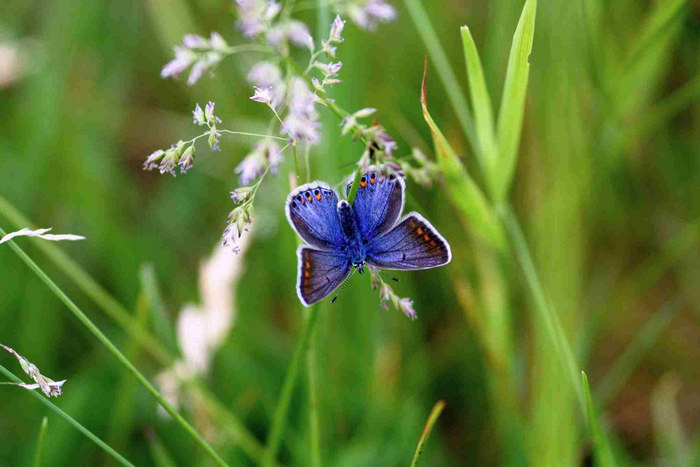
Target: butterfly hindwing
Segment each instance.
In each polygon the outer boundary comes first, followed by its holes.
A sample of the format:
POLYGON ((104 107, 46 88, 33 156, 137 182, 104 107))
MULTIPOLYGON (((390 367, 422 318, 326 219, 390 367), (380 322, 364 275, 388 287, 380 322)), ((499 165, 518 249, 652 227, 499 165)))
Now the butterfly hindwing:
POLYGON ((397 175, 387 168, 382 170, 375 166, 371 166, 367 171, 363 173, 353 205, 358 226, 363 238, 369 241, 387 232, 395 225, 402 213, 405 200, 405 183, 402 177, 397 175))
POLYGON ((298 261, 298 270, 297 291, 299 298, 304 305, 308 306, 321 300, 329 295, 343 283, 350 273, 352 268, 349 258, 338 253, 318 250, 304 246, 300 246, 297 251, 298 261))
POLYGON ((368 245, 367 256, 367 262, 379 268, 399 270, 426 269, 441 266, 450 262, 451 258, 450 246, 431 224, 419 214, 411 212, 402 219, 390 232, 374 240, 368 245))
POLYGON ((337 213, 338 196, 328 185, 322 182, 316 181, 301 186, 294 190, 288 195, 285 208, 287 219, 292 227, 302 239, 310 245, 323 250, 333 250, 343 243, 344 237, 337 213))

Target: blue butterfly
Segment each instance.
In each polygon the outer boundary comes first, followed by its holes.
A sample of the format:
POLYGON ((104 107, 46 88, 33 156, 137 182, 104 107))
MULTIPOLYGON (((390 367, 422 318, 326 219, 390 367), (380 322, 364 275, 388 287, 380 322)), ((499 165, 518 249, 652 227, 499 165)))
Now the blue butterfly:
MULTIPOLYGON (((448 264, 451 260, 451 251, 448 243, 427 220, 417 213, 411 212, 399 220, 405 203, 405 181, 394 173, 386 174, 372 166, 361 177, 356 197, 352 206, 345 200, 338 201, 338 194, 323 182, 316 181, 300 186, 289 194, 286 201, 286 216, 293 229, 308 244, 297 248, 298 266, 297 293, 303 305, 309 306, 328 296, 344 282, 354 268, 361 274, 366 264, 374 268, 400 270, 428 269, 448 264)), ((346 187, 346 196, 352 185, 351 180, 346 187)))

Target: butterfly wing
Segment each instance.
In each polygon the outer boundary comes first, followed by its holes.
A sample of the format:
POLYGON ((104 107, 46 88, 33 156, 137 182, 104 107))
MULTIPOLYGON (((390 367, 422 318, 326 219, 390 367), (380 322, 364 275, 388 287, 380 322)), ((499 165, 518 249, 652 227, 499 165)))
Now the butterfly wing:
POLYGON ((301 186, 294 190, 288 195, 285 208, 286 216, 291 226, 302 239, 310 245, 323 250, 333 250, 343 244, 344 237, 337 212, 338 195, 328 185, 322 182, 316 181, 301 186))
POLYGON ((425 218, 414 212, 407 215, 388 233, 374 240, 368 245, 367 262, 372 265, 383 269, 406 270, 425 269, 432 268, 448 264, 451 260, 451 252, 449 244, 425 218))
MULTIPOLYGON (((405 200, 405 183, 402 177, 393 173, 386 173, 372 165, 361 177, 356 197, 353 204, 357 224, 363 239, 369 241, 387 232, 395 225, 402 213, 405 200)), ((347 185, 346 192, 350 189, 351 183, 347 185)))
POLYGON ((305 306, 309 306, 325 298, 340 286, 350 274, 352 267, 348 257, 334 252, 318 250, 300 245, 297 251, 298 261, 298 269, 297 292, 299 298, 305 306))

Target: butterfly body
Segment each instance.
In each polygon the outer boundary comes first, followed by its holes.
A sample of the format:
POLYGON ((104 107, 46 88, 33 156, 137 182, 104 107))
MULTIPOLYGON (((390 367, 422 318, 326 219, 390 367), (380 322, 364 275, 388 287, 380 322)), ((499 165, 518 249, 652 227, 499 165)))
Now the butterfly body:
POLYGON ((364 268, 364 264, 366 260, 366 248, 367 240, 363 238, 357 223, 354 210, 346 200, 339 201, 337 210, 341 226, 345 235, 345 239, 344 243, 341 247, 341 253, 347 254, 348 259, 361 275, 364 268))
MULTIPOLYGON (((410 213, 400 219, 404 204, 405 184, 402 178, 392 174, 384 174, 371 166, 361 177, 356 198, 352 205, 345 200, 338 200, 338 195, 326 184, 318 181, 300 186, 289 194, 286 204, 286 215, 291 226, 308 245, 300 246, 297 251, 299 264, 297 288, 298 295, 303 304, 308 306, 324 298, 338 288, 354 269, 361 273, 366 265, 379 269, 396 269, 403 270, 426 269, 447 264, 451 259, 450 246, 431 224, 417 213, 410 213)), ((346 193, 351 189, 348 183, 346 193)))

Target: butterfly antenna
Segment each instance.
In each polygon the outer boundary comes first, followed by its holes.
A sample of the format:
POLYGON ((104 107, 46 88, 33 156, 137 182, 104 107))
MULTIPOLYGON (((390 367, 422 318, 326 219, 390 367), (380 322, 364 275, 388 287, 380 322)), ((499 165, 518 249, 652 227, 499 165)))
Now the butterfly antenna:
POLYGON ((390 275, 384 271, 380 270, 377 270, 377 272, 397 282, 400 282, 399 279, 390 275))
POLYGON ((340 294, 343 290, 348 282, 353 276, 356 270, 354 267, 351 273, 348 277, 343 283, 340 287, 338 291, 330 303, 334 303, 337 299, 340 294))

